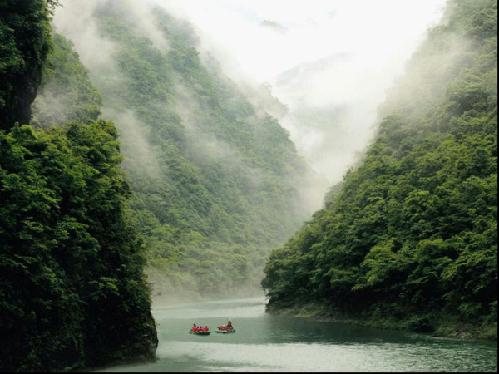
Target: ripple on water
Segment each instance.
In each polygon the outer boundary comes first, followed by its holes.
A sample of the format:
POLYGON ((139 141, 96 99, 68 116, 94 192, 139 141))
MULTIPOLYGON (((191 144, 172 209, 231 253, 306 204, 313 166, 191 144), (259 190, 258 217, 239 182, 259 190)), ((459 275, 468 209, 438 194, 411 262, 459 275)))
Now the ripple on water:
MULTIPOLYGON (((412 347, 392 343, 364 345, 360 346, 352 345, 312 343, 307 344, 301 343, 269 344, 255 345, 215 343, 211 344, 180 342, 173 343, 162 347, 159 353, 160 358, 165 361, 174 360, 179 357, 189 357, 194 361, 204 362, 205 370, 218 371, 222 370, 235 371, 463 371, 484 371, 483 362, 479 363, 452 349, 441 348, 431 350, 426 347, 412 347)), ((497 369, 491 366, 487 370, 497 369)))

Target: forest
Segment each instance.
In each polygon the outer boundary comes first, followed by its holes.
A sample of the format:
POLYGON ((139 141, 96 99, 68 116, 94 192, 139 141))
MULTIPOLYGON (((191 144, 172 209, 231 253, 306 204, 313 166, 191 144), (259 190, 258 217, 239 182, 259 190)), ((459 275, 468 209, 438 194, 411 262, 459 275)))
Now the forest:
POLYGON ((329 192, 326 205, 282 247, 273 251, 265 269, 266 276, 262 283, 270 296, 269 309, 276 311, 316 305, 317 313, 339 318, 355 319, 420 331, 435 331, 445 334, 464 334, 488 337, 497 337, 497 41, 496 2, 489 0, 456 0, 450 2, 441 24, 429 30, 426 40, 413 56, 402 79, 392 89, 380 110, 381 119, 376 139, 366 152, 362 161, 348 172, 341 183, 329 192))
MULTIPOLYGON (((83 68, 61 37, 51 38, 50 15, 53 4, 40 0, 29 0, 20 5, 15 1, 0 2, 0 124, 0 275, 0 371, 28 371, 65 370, 97 366, 126 359, 154 358, 157 341, 155 323, 151 315, 149 291, 143 271, 145 261, 143 247, 127 213, 130 190, 120 165, 122 158, 113 122, 98 120, 99 100, 83 68), (41 84, 43 89, 51 79, 70 80, 81 93, 75 93, 75 100, 82 95, 89 101, 73 103, 75 114, 49 128, 40 128, 31 122, 31 105, 41 84), (74 79, 56 71, 60 64, 62 70, 74 72, 74 79)), ((53 120, 46 112, 34 108, 37 121, 53 120)))

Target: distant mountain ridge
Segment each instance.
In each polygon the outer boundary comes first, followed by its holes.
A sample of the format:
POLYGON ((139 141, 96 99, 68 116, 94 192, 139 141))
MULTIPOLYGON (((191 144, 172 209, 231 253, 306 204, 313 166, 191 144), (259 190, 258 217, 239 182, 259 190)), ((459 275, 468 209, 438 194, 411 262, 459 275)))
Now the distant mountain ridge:
POLYGON ((345 52, 346 53, 337 53, 312 61, 302 63, 281 73, 271 81, 274 85, 279 86, 292 84, 296 81, 301 79, 310 74, 316 74, 328 69, 332 69, 339 62, 343 63, 349 60, 350 54, 345 52))

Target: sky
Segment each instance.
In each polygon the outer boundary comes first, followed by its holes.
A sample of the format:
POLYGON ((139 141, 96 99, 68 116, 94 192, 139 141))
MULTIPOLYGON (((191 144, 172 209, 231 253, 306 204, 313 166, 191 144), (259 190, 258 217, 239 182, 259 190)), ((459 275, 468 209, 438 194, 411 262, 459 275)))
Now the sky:
POLYGON ((251 79, 261 82, 271 80, 280 73, 298 64, 319 59, 340 52, 354 53, 366 57, 374 64, 373 68, 381 68, 391 59, 405 59, 412 51, 421 38, 428 26, 439 19, 446 0, 261 0, 156 0, 169 8, 174 8, 193 22, 203 34, 203 40, 231 60, 234 69, 238 69, 251 79), (265 21, 275 23, 277 27, 266 26, 265 21))

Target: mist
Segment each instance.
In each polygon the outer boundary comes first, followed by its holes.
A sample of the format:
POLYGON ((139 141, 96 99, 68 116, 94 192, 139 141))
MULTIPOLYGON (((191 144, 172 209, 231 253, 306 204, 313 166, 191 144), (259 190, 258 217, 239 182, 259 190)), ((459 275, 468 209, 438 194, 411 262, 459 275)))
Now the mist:
MULTIPOLYGON (((111 40, 102 36, 95 19, 94 13, 98 6, 102 6, 107 1, 99 0, 93 0, 82 2, 74 0, 65 0, 57 10, 53 21, 55 30, 71 40, 82 62, 87 69, 91 78, 103 94, 103 118, 112 120, 117 124, 124 157, 123 167, 130 171, 140 170, 141 176, 147 180, 157 179, 160 173, 158 162, 152 150, 152 146, 147 139, 147 129, 133 110, 126 108, 115 94, 126 84, 117 64, 116 56, 120 48, 111 40)), ((168 49, 168 43, 161 33, 147 19, 150 15, 149 8, 135 1, 127 0, 126 4, 130 11, 131 19, 135 21, 134 25, 140 35, 148 37, 156 48, 163 50, 168 49)))
MULTIPOLYGON (((315 195, 323 195, 328 187, 340 182, 347 169, 356 163, 375 133, 378 107, 385 99, 386 92, 403 72, 407 61, 425 37, 425 31, 440 20, 446 0, 405 1, 393 0, 368 1, 364 0, 346 1, 315 0, 304 2, 292 2, 281 0, 262 1, 225 0, 215 1, 173 0, 157 0, 156 2, 179 16, 187 18, 199 31, 203 50, 215 55, 231 78, 244 85, 265 86, 288 109, 279 121, 290 133, 291 138, 307 161, 325 183, 319 183, 315 195)), ((323 203, 315 198, 316 204, 323 203)))
MULTIPOLYGON (((425 37, 425 31, 441 19, 445 0, 405 1, 394 0, 368 1, 333 1, 315 0, 305 3, 277 0, 248 2, 240 0, 199 1, 191 0, 157 0, 137 1, 127 0, 126 4, 132 14, 134 28, 143 36, 147 37, 158 50, 164 52, 168 51, 168 42, 157 26, 153 15, 153 8, 158 5, 178 17, 188 20, 195 28, 200 39, 201 56, 205 61, 214 57, 228 76, 248 92, 255 91, 248 98, 278 119, 281 125, 288 130, 292 141, 316 174, 313 185, 307 184, 304 199, 308 201, 306 211, 312 211, 320 207, 327 189, 341 181, 345 172, 357 162, 376 131, 378 107, 385 99, 387 91, 403 73, 407 61, 425 37), (265 94, 274 100, 262 100, 265 94)), ((101 69, 112 69, 113 43, 99 36, 91 15, 96 6, 103 1, 94 0, 79 4, 73 0, 66 0, 54 19, 56 27, 73 40, 86 66, 110 77, 118 77, 115 71, 107 73, 101 69)))

